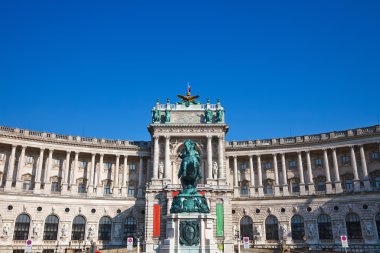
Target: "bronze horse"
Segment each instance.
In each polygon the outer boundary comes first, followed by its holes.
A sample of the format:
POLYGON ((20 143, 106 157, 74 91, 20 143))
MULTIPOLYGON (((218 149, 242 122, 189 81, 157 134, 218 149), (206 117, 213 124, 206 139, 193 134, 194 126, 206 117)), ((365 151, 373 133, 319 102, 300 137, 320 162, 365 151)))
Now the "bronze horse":
POLYGON ((185 149, 181 153, 179 156, 182 160, 178 174, 178 178, 181 178, 181 183, 184 189, 187 188, 195 188, 198 180, 202 178, 200 162, 200 157, 198 152, 195 148, 195 143, 192 141, 187 139, 184 142, 185 149))

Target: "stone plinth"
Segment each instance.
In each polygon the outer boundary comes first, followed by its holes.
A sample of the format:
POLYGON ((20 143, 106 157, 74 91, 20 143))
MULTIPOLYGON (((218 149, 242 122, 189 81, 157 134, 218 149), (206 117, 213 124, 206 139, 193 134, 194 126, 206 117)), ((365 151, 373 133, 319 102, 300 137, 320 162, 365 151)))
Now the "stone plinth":
MULTIPOLYGON (((217 245, 214 237, 213 236, 213 229, 215 220, 211 216, 210 214, 188 213, 180 213, 178 214, 171 214, 167 216, 166 231, 167 237, 162 245, 159 250, 160 253, 180 253, 184 252, 189 253, 211 253, 218 252, 217 245), (197 245, 188 246, 183 243, 183 234, 181 233, 185 233, 182 225, 189 222, 199 223, 199 241, 195 240, 197 245), (180 231, 182 226, 182 232, 180 231)), ((196 230, 194 234, 197 234, 196 230)))

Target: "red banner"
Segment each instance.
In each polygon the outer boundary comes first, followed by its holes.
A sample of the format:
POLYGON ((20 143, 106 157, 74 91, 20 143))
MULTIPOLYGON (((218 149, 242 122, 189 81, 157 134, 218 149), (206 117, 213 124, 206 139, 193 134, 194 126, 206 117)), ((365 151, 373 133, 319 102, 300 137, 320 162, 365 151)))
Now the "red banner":
POLYGON ((154 220, 153 221, 153 237, 159 237, 160 235, 160 210, 161 208, 159 204, 156 204, 152 207, 154 208, 153 215, 154 220))
POLYGON ((175 196, 176 196, 181 192, 179 191, 173 191, 172 194, 173 199, 175 196))
POLYGON ((200 191, 198 192, 202 195, 205 195, 205 191, 200 191))

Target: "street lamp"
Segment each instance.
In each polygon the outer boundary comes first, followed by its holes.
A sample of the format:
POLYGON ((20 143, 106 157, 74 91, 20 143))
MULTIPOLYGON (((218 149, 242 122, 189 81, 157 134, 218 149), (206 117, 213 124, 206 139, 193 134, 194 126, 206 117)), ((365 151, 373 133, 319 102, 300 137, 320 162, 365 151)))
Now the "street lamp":
POLYGON ((240 253, 240 232, 238 227, 236 226, 234 226, 234 235, 237 241, 238 247, 238 253, 240 253))
POLYGON ((140 238, 144 237, 143 236, 143 230, 141 227, 135 234, 135 236, 137 240, 137 252, 140 253, 140 238))

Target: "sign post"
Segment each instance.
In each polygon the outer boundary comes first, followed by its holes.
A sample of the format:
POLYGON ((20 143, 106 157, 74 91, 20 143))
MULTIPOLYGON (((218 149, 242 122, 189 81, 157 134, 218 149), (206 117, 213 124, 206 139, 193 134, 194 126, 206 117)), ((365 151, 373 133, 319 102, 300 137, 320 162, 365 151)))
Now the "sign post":
POLYGON ((349 247, 348 244, 348 240, 346 235, 341 235, 341 239, 342 247, 344 248, 346 253, 347 253, 347 248, 349 247))
POLYGON ((32 240, 28 239, 27 241, 26 239, 25 249, 25 253, 31 253, 32 251, 32 242, 33 244, 32 240))
POLYGON ((128 237, 127 240, 127 250, 133 250, 133 237, 128 237))
POLYGON ((248 249, 249 247, 249 237, 243 237, 243 247, 244 249, 248 249))

